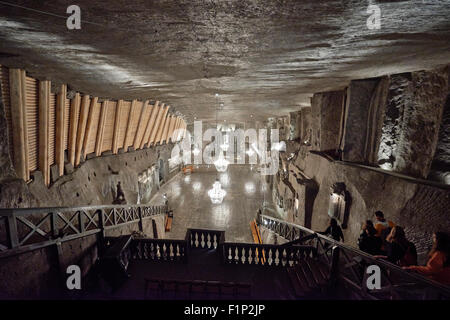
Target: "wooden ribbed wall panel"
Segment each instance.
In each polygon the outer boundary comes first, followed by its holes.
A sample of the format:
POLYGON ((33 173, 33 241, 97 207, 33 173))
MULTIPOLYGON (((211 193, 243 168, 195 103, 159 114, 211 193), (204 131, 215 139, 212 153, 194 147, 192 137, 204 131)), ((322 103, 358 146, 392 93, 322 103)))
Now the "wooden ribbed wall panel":
POLYGON ((69 151, 67 160, 75 166, 80 165, 80 159, 93 152, 99 155, 103 152, 110 151, 117 153, 118 149, 132 147, 136 150, 141 149, 151 141, 155 144, 164 142, 168 143, 175 129, 181 126, 181 120, 177 117, 168 115, 169 105, 160 107, 157 101, 154 106, 148 104, 148 99, 144 102, 135 100, 131 101, 122 101, 120 109, 118 101, 104 101, 100 103, 96 96, 92 100, 87 96, 83 97, 77 92, 72 100, 66 97, 66 85, 61 85, 59 94, 51 93, 51 83, 47 81, 39 81, 31 77, 27 77, 24 70, 4 67, 0 65, 0 92, 5 112, 8 134, 9 151, 16 171, 20 177, 26 181, 30 181, 30 173, 38 169, 43 172, 45 185, 50 186, 54 176, 50 177, 50 165, 59 164, 58 176, 64 175, 64 150, 69 151))
POLYGON ((92 129, 91 129, 87 143, 86 150, 86 155, 94 152, 95 151, 95 147, 98 128, 100 115, 101 105, 102 104, 97 102, 93 107, 94 107, 92 111, 92 129))
POLYGON ((108 101, 108 106, 106 111, 106 115, 104 127, 103 138, 102 148, 101 150, 102 152, 112 150, 113 133, 114 129, 115 117, 117 105, 117 101, 108 101))
POLYGON ((56 120, 56 115, 55 111, 56 107, 56 95, 52 93, 50 96, 49 120, 49 139, 48 141, 49 145, 49 149, 48 153, 49 157, 49 165, 53 165, 55 162, 55 142, 56 120))
POLYGON ((65 101, 64 129, 64 150, 68 150, 69 132, 70 116, 71 100, 66 98, 65 101))
POLYGON ((39 102, 38 97, 38 84, 37 80, 26 76, 26 117, 27 121, 28 143, 28 167, 30 172, 35 171, 38 167, 38 152, 39 148, 38 141, 39 137, 38 124, 38 106, 39 102))
POLYGON ((11 159, 14 159, 13 138, 12 131, 11 129, 12 127, 11 108, 10 97, 9 74, 9 71, 7 67, 0 66, 1 94, 5 110, 5 115, 7 123, 8 129, 8 134, 9 150, 11 155, 11 159))
POLYGON ((135 150, 139 149, 143 136, 145 132, 152 108, 148 105, 148 101, 144 102, 141 114, 141 117, 138 123, 138 125, 136 131, 134 142, 134 146, 135 150))
POLYGON ((118 144, 118 148, 123 148, 124 146, 126 130, 128 122, 129 116, 130 116, 131 102, 129 101, 123 101, 123 105, 122 116, 120 123, 119 133, 118 144))
POLYGON ((129 133, 127 139, 127 146, 133 146, 134 140, 139 122, 143 105, 143 102, 139 101, 137 101, 134 108, 130 125, 129 133))

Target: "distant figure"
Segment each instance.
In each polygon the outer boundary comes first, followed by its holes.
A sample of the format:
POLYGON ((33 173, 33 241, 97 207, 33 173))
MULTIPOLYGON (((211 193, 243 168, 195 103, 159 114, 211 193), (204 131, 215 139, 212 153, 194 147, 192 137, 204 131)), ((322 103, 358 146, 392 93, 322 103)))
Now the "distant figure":
POLYGON ((343 242, 344 240, 344 236, 341 228, 338 224, 336 219, 332 218, 331 218, 329 226, 324 232, 319 232, 319 233, 324 235, 331 236, 334 240, 339 241, 342 239, 343 242))
POLYGON ((124 193, 121 186, 121 182, 119 181, 117 185, 116 197, 114 201, 113 200, 113 204, 126 204, 126 201, 124 193))
POLYGON ((381 238, 376 236, 376 230, 371 220, 367 220, 365 224, 363 225, 362 232, 358 240, 359 249, 369 254, 373 255, 377 255, 381 254, 381 250, 382 242, 381 238))
POLYGON ((417 264, 417 254, 415 245, 411 242, 407 240, 405 233, 403 228, 399 226, 394 226, 386 239, 386 254, 384 255, 375 256, 376 258, 380 258, 385 259, 392 263, 396 264, 400 266, 406 266, 413 265, 417 264))
POLYGON ((384 241, 391 230, 395 225, 392 221, 387 221, 384 217, 384 215, 382 211, 376 211, 375 213, 376 221, 374 226, 376 230, 377 231, 376 236, 380 237, 384 241))
POLYGON ((443 284, 450 285, 450 235, 443 232, 437 232, 433 234, 433 246, 428 256, 428 261, 426 266, 418 266, 416 265, 403 267, 403 269, 412 271, 417 272, 443 284))

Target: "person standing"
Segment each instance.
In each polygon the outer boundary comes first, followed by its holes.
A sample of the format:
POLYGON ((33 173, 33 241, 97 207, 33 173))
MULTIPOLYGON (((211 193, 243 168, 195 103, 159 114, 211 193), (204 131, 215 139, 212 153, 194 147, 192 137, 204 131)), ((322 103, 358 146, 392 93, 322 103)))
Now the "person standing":
POLYGON ((338 224, 336 219, 332 218, 331 217, 330 223, 327 229, 323 232, 318 232, 321 234, 329 236, 335 240, 338 241, 342 240, 344 243, 344 236, 341 228, 338 224))

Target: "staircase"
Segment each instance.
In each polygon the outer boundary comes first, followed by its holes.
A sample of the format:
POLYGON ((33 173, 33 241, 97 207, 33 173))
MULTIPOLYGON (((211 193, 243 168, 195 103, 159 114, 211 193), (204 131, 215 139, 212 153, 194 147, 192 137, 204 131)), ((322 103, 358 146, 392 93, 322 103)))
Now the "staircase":
POLYGON ((380 300, 450 300, 450 288, 442 284, 415 273, 407 272, 400 267, 384 260, 376 259, 371 255, 322 235, 304 227, 261 214, 259 218, 259 224, 289 241, 281 246, 285 248, 295 247, 299 244, 313 246, 316 250, 315 255, 301 259, 298 264, 287 268, 288 275, 297 297, 313 297, 318 294, 341 299, 380 300), (366 286, 367 279, 372 273, 367 271, 368 266, 377 265, 380 269, 380 276, 381 288, 371 290, 366 286))

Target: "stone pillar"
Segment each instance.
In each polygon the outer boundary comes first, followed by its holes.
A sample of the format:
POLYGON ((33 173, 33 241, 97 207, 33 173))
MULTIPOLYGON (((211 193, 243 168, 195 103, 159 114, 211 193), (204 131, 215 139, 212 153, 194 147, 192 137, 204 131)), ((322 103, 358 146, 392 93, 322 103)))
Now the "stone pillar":
POLYGON ((314 150, 323 151, 332 151, 333 153, 339 148, 341 119, 342 118, 343 106, 345 95, 345 91, 334 91, 330 92, 326 92, 314 94, 312 101, 312 105, 311 109, 312 113, 312 145, 314 150))
POLYGON ((448 74, 443 70, 425 71, 392 75, 390 80, 386 111, 378 157, 378 162, 382 168, 421 178, 427 178, 438 142, 439 131, 446 97, 448 92, 448 74))
POLYGON ((368 132, 372 126, 368 124, 373 120, 370 117, 369 108, 374 92, 380 80, 379 78, 371 78, 373 79, 356 80, 351 82, 347 89, 347 93, 344 122, 342 142, 341 141, 342 158, 344 161, 348 161, 362 163, 367 162, 367 147, 366 149, 368 132))

